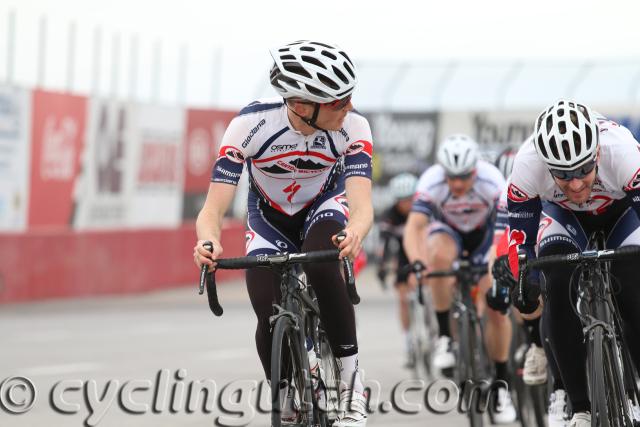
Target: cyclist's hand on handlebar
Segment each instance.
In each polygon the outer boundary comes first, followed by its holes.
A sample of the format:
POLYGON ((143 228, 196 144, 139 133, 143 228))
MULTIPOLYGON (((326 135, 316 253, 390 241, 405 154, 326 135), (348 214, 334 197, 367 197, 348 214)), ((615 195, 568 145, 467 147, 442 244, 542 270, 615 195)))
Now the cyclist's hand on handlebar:
POLYGON ((540 293, 541 293, 539 280, 531 276, 525 279, 523 284, 522 293, 517 285, 513 290, 512 297, 514 306, 523 314, 530 314, 536 311, 540 304, 539 299, 540 293))
POLYGON ((340 249, 340 258, 349 257, 352 261, 357 256, 361 249, 362 243, 361 238, 355 230, 346 227, 342 232, 347 236, 342 240, 338 242, 338 234, 332 236, 332 241, 334 245, 340 249))
POLYGON ((213 246, 213 252, 208 251, 203 245, 206 240, 199 240, 194 248, 194 252, 193 254, 195 263, 200 269, 204 264, 209 265, 209 271, 214 271, 214 260, 220 257, 223 253, 223 249, 219 242, 218 242, 213 239, 211 239, 213 246))
MULTIPOLYGON (((418 272, 426 273, 426 267, 421 261, 417 260, 410 265, 411 270, 409 270, 413 273, 418 272)), ((418 284, 417 276, 414 274, 409 274, 408 277, 407 282, 411 290, 412 289, 416 289, 416 288, 418 284)))
POLYGON ((495 281, 499 287, 506 288, 510 290, 515 289, 517 282, 512 273, 510 268, 509 263, 508 255, 504 255, 497 258, 493 264, 492 269, 492 275, 495 281))
POLYGON ((488 306, 493 310, 501 312, 505 314, 509 308, 511 304, 511 289, 513 288, 503 286, 496 280, 494 280, 491 287, 486 294, 486 301, 488 306))

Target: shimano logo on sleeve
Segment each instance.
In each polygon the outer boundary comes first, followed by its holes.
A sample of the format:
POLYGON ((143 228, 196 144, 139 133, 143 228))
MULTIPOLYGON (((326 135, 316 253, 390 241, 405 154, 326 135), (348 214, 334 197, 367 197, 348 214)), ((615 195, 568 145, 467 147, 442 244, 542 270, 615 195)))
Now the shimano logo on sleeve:
POLYGON ((266 122, 263 118, 254 128, 252 128, 249 134, 245 139, 242 144, 243 149, 244 147, 245 149, 250 142, 252 138, 258 131, 266 122))

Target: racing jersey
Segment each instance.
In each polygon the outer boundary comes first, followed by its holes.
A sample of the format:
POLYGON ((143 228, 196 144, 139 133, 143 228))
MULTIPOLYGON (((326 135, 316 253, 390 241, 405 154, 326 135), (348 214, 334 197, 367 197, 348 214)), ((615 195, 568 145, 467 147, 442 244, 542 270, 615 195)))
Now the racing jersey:
POLYGON ((466 194, 460 197, 454 197, 449 189, 444 168, 439 164, 431 166, 421 176, 418 183, 412 211, 423 213, 431 219, 436 219, 445 223, 461 233, 467 233, 479 229, 483 229, 493 225, 493 218, 500 194, 505 185, 504 178, 497 168, 491 164, 479 159, 476 169, 476 174, 473 186, 466 194))
POLYGON ((569 210, 583 212, 595 215, 601 215, 613 205, 619 203, 624 203, 633 207, 640 217, 640 146, 628 130, 614 122, 600 116, 598 120, 600 149, 596 175, 590 198, 585 203, 577 204, 570 202, 555 182, 546 165, 537 155, 532 136, 527 140, 516 156, 513 170, 508 183, 508 217, 510 230, 509 239, 509 256, 512 270, 517 278, 517 250, 521 244, 529 257, 535 257, 535 249, 542 205, 541 201, 549 201, 569 210))
POLYGON ((347 112, 342 128, 338 131, 317 130, 313 134, 306 136, 294 129, 289 120, 282 97, 255 101, 242 109, 229 125, 224 135, 212 173, 212 182, 236 185, 246 164, 251 187, 265 203, 285 214, 291 216, 310 206, 319 195, 331 188, 340 180, 353 176, 371 177, 372 143, 371 130, 366 119, 354 111, 347 112))

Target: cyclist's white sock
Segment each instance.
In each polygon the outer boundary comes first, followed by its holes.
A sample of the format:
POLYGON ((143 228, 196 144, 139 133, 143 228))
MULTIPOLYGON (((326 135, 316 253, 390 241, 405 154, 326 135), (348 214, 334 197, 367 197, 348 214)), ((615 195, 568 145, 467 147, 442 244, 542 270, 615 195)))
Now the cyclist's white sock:
POLYGON ((364 387, 361 381, 358 365, 358 354, 340 358, 338 358, 338 365, 340 368, 340 372, 341 382, 343 383, 343 387, 352 388, 360 393, 363 393, 364 387))
POLYGON ((411 336, 408 331, 405 331, 404 334, 405 342, 405 346, 407 353, 411 352, 412 350, 412 340, 411 336))

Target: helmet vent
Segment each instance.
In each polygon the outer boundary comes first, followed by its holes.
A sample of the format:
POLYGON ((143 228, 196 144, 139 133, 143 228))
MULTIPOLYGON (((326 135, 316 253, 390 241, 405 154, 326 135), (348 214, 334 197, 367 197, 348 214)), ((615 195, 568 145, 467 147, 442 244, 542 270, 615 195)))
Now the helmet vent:
POLYGON ((564 121, 560 121, 558 124, 558 128, 560 133, 563 135, 565 134, 567 130, 566 126, 566 122, 564 121))
POLYGON ((555 159, 559 159, 560 158, 556 141, 554 136, 552 136, 549 141, 549 145, 552 153, 552 155, 555 159))
POLYGON ((283 68, 288 71, 295 74, 306 77, 307 78, 311 78, 311 75, 302 67, 299 64, 295 63, 289 63, 285 62, 284 64, 283 62, 283 68))
POLYGON ((537 143, 538 147, 542 154, 545 158, 548 157, 548 154, 544 144, 543 140, 541 136, 539 136, 538 139, 537 143))
POLYGON ((336 67, 334 66, 332 66, 333 71, 346 85, 349 81, 348 78, 336 67))
POLYGON ((336 90, 340 88, 340 86, 335 82, 330 79, 326 76, 320 73, 317 73, 318 79, 324 84, 332 89, 336 90))
POLYGON ((315 58, 310 56, 304 55, 302 55, 301 58, 303 61, 317 66, 321 68, 326 69, 326 67, 322 62, 315 58))
POLYGON ((337 61, 337 56, 330 52, 322 49, 321 54, 335 61, 336 59, 337 61))

